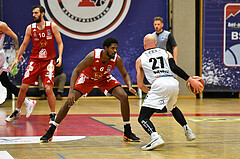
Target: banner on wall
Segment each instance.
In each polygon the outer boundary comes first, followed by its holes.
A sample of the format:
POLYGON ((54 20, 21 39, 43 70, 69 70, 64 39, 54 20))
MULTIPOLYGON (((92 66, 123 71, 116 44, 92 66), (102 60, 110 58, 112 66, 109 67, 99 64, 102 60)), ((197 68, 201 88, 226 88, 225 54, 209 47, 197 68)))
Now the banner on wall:
POLYGON ((118 27, 127 15, 130 6, 131 0, 108 0, 110 1, 102 0, 93 0, 95 1, 87 0, 78 1, 74 0, 62 0, 54 1, 44 0, 40 0, 40 4, 45 7, 47 11, 46 14, 47 19, 55 22, 59 27, 61 32, 66 35, 70 37, 78 39, 85 40, 95 39, 103 36, 108 34, 118 27))
POLYGON ((240 3, 227 3, 224 8, 224 34, 223 53, 223 61, 226 66, 235 66, 239 67, 240 65, 240 3))
POLYGON ((204 91, 207 92, 240 92, 240 42, 240 3, 236 3, 236 0, 204 0, 203 31, 203 42, 202 65, 202 76, 206 84, 204 91))
MULTIPOLYGON (((154 31, 153 22, 153 18, 160 15, 165 21, 164 29, 168 29, 168 0, 149 0, 147 4, 145 0, 139 0, 135 1, 131 0, 50 0, 28 1, 10 0, 12 1, 2 1, 2 18, 12 29, 19 36, 19 43, 21 44, 24 38, 26 27, 33 22, 32 13, 32 5, 43 5, 46 10, 46 20, 54 21, 57 25, 61 34, 64 46, 63 57, 64 72, 67 76, 67 81, 66 85, 69 85, 72 71, 77 65, 86 55, 96 48, 102 48, 102 43, 107 37, 112 36, 117 38, 119 42, 118 53, 121 57, 133 84, 136 84, 136 78, 135 61, 140 56, 144 49, 143 46, 143 39, 145 35, 154 31), (14 10, 14 12, 9 12, 10 10, 14 10)), ((20 85, 21 81, 29 60, 29 56, 31 52, 32 44, 31 41, 23 55, 25 58, 23 62, 17 66, 18 70, 10 76, 14 84, 20 85)), ((6 52, 13 52, 12 38, 5 38, 5 48, 6 52)), ((111 73, 121 84, 125 85, 121 75, 116 67, 111 73)), ((11 64, 12 57, 7 59, 11 64)))

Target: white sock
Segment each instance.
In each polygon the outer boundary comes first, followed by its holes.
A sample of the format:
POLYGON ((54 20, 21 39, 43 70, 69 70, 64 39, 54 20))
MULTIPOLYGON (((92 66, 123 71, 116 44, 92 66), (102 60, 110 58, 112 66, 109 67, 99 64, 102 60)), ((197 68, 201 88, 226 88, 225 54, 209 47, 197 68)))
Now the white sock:
POLYGON ((59 124, 54 121, 53 120, 53 125, 57 127, 58 127, 59 124))
POLYGON ((51 112, 51 114, 57 114, 55 112, 51 112))
POLYGON ((189 126, 187 125, 189 124, 187 124, 183 126, 185 132, 185 134, 187 130, 191 130, 189 126))
POLYGON ((21 111, 22 110, 17 108, 14 110, 17 110, 20 114, 21 111))
POLYGON ((159 136, 157 132, 153 132, 152 134, 151 132, 151 138, 152 140, 157 138, 159 136))
POLYGON ((124 121, 123 124, 125 125, 130 124, 130 121, 124 121))

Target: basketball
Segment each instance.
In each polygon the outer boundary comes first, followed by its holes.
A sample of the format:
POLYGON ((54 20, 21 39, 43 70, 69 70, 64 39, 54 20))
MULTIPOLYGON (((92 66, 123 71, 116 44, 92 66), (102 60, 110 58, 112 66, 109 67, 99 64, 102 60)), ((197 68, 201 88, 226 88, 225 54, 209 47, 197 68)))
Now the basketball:
MULTIPOLYGON (((196 79, 200 79, 199 82, 199 84, 200 82, 202 86, 203 84, 203 88, 200 90, 199 91, 200 93, 204 90, 205 84, 204 80, 200 77, 198 76, 194 76, 191 78, 198 80, 196 79)), ((186 84, 186 85, 189 91, 190 92, 195 94, 199 94, 195 92, 194 93, 194 89, 188 81, 186 84)))

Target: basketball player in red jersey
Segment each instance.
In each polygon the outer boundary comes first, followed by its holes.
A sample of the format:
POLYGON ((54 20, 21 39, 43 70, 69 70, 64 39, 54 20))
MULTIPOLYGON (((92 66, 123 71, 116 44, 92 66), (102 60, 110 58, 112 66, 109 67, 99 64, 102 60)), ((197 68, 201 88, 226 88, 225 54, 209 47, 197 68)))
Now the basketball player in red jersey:
POLYGON ((55 69, 55 64, 54 57, 56 57, 56 54, 54 46, 54 39, 56 40, 58 47, 58 52, 59 56, 57 60, 57 68, 61 65, 62 61, 63 45, 62 41, 61 36, 58 30, 57 25, 49 21, 44 20, 45 11, 44 7, 40 6, 33 6, 33 12, 32 10, 33 15, 34 23, 30 24, 26 29, 24 40, 20 47, 19 52, 12 66, 12 68, 17 64, 20 59, 20 56, 23 54, 29 43, 32 39, 33 46, 30 57, 29 63, 26 69, 22 82, 21 88, 19 92, 17 103, 17 108, 9 118, 13 120, 19 116, 21 109, 22 104, 24 100, 28 89, 30 84, 34 84, 38 81, 38 77, 41 76, 42 82, 45 88, 46 93, 48 97, 48 102, 51 112, 49 125, 54 121, 56 116, 55 111, 55 96, 53 92, 53 85, 55 69))
POLYGON ((121 57, 117 54, 118 44, 118 40, 112 37, 106 38, 103 43, 103 49, 96 49, 88 54, 77 66, 72 73, 70 84, 70 88, 67 101, 61 108, 56 119, 51 126, 47 132, 40 140, 42 142, 47 142, 52 140, 52 137, 56 128, 60 123, 64 119, 72 105, 82 96, 86 96, 90 92, 94 86, 98 86, 106 95, 111 94, 120 100, 121 106, 121 110, 124 126, 124 135, 123 139, 126 141, 140 141, 140 139, 133 134, 131 130, 130 123, 130 113, 129 106, 128 97, 126 93, 121 86, 121 85, 109 72, 114 69, 115 65, 120 72, 125 82, 129 89, 129 91, 136 95, 136 91, 132 87, 131 80, 123 64, 121 57))

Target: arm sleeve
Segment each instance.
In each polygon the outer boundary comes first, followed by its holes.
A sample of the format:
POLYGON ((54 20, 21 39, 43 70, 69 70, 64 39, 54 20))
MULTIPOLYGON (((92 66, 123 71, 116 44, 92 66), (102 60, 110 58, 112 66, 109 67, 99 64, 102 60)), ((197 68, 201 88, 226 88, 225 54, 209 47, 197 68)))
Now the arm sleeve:
POLYGON ((173 58, 170 58, 169 60, 169 64, 172 71, 173 72, 186 81, 187 81, 190 76, 183 70, 175 64, 175 62, 173 58))

